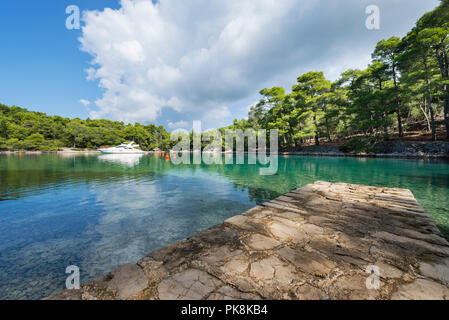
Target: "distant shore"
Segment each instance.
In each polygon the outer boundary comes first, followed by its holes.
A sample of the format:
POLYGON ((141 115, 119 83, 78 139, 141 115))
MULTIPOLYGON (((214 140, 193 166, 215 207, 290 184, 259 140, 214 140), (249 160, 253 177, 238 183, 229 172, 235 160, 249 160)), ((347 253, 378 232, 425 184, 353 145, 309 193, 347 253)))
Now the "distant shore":
POLYGON ((384 141, 377 144, 376 145, 377 152, 359 153, 343 152, 341 146, 313 146, 305 147, 295 151, 290 151, 282 152, 280 153, 286 155, 309 156, 323 156, 356 157, 368 157, 391 158, 416 158, 433 159, 437 158, 445 159, 449 158, 449 142, 426 142, 404 141, 384 141))
POLYGON ((414 159, 412 158, 421 159, 449 159, 449 155, 445 154, 431 154, 409 153, 360 153, 326 152, 280 152, 279 155, 292 156, 310 156, 333 157, 348 157, 371 158, 393 158, 414 159))
POLYGON ((68 150, 48 151, 44 151, 36 150, 34 151, 0 151, 0 154, 7 154, 5 155, 12 154, 20 154, 18 153, 27 154, 76 154, 101 154, 101 152, 96 150, 79 150, 81 151, 73 150, 68 150))
MULTIPOLYGON (((304 147, 294 151, 282 151, 278 152, 279 155, 292 156, 316 156, 339 157, 365 157, 388 158, 409 158, 432 159, 449 159, 449 142, 414 142, 392 141, 384 141, 379 144, 379 152, 365 153, 346 153, 342 151, 340 146, 312 146, 304 147)), ((70 148, 64 148, 58 151, 0 151, 0 154, 45 154, 49 153, 64 154, 75 154, 96 155, 102 153, 97 150, 73 150, 70 148)), ((165 153, 168 151, 147 151, 148 153, 153 152, 160 152, 165 153)))

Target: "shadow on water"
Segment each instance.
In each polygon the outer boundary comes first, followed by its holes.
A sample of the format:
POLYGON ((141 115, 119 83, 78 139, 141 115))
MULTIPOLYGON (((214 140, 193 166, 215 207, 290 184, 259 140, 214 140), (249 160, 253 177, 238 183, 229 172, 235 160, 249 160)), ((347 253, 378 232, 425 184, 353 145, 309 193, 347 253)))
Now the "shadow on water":
POLYGON ((443 225, 439 224, 437 225, 439 229, 446 238, 447 239, 449 240, 449 226, 447 225, 443 225))
POLYGON ((441 173, 437 174, 439 175, 432 175, 413 174, 409 174, 399 175, 407 180, 420 181, 420 183, 425 183, 430 184, 434 186, 445 188, 449 188, 449 174, 441 173))

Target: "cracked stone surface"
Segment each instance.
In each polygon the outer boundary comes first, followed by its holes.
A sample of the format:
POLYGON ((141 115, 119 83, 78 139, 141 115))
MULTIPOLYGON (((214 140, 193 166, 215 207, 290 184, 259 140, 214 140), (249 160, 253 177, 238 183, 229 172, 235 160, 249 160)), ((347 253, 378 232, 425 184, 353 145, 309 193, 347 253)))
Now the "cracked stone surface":
POLYGON ((449 299, 449 244, 409 190, 323 182, 319 181, 288 193, 262 205, 257 206, 220 224, 186 239, 152 252, 135 264, 124 265, 104 277, 87 282, 78 290, 65 290, 46 299, 58 299, 110 300, 117 299, 218 299, 302 299, 306 300, 337 299, 449 299), (376 289, 366 285, 375 274, 370 273, 374 265, 379 269, 376 289))
POLYGON ((172 277, 162 280, 158 287, 159 298, 165 300, 181 299, 186 300, 196 300, 205 298, 214 291, 221 282, 214 277, 203 271, 195 269, 189 269, 176 274, 172 277))

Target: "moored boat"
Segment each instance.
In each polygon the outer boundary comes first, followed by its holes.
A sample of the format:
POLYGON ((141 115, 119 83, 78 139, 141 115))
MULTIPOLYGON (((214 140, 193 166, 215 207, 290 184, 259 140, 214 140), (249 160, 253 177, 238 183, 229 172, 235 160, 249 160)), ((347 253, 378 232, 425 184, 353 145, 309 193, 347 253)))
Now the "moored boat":
POLYGON ((132 142, 128 144, 122 144, 114 147, 106 148, 107 147, 98 149, 101 152, 105 154, 144 154, 145 152, 139 149, 135 148, 140 146, 138 145, 133 142, 132 142))

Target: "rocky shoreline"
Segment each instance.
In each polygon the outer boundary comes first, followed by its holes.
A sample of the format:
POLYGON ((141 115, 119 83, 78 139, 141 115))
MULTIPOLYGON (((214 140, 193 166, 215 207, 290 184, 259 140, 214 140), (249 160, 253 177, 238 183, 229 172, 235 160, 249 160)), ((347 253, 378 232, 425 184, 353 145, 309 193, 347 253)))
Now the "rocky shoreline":
POLYGON ((449 159, 449 142, 413 142, 391 141, 384 141, 376 144, 376 148, 378 151, 374 153, 344 153, 341 146, 313 146, 304 148, 297 151, 292 151, 282 152, 279 154, 286 155, 311 156, 328 156, 351 157, 368 157, 391 158, 434 158, 449 159))
MULTIPOLYGON (((377 152, 367 153, 358 153, 344 152, 342 146, 315 146, 305 147, 295 151, 281 151, 278 155, 307 156, 318 156, 341 157, 366 157, 389 158, 410 158, 433 159, 449 159, 449 142, 414 142, 392 141, 384 141, 376 144, 377 152)), ((0 154, 4 154, 9 155, 22 153, 23 154, 46 154, 50 153, 61 154, 85 154, 90 155, 101 154, 101 152, 94 150, 71 150, 69 147, 62 150, 56 151, 0 151, 0 154)))

